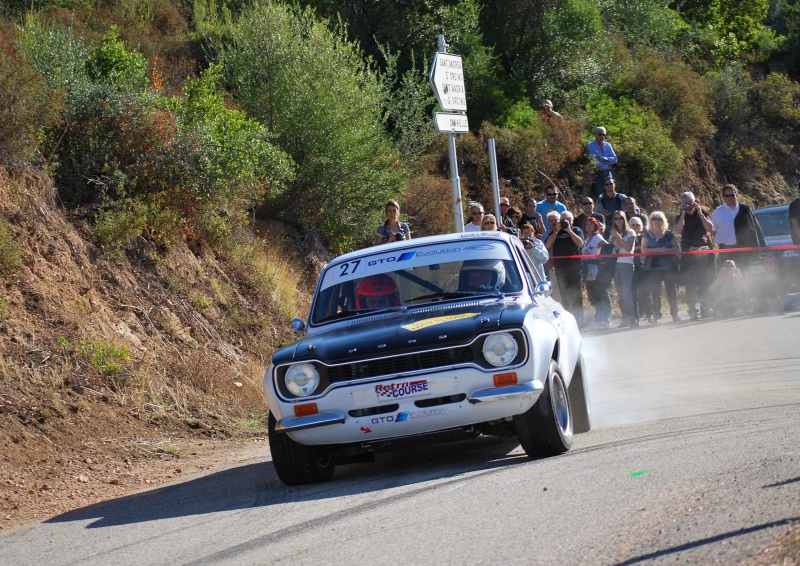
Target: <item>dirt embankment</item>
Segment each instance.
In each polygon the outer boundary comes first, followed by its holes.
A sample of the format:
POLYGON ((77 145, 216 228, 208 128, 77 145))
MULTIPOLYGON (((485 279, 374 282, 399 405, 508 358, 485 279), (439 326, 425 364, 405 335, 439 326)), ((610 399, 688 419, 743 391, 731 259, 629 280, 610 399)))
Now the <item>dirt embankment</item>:
POLYGON ((238 257, 180 244, 160 248, 143 241, 142 249, 118 251, 98 248, 82 219, 66 217, 56 203, 48 180, 31 174, 13 180, 0 175, 0 208, 8 237, 0 243, 0 255, 16 266, 0 277, 0 528, 7 529, 217 465, 257 445, 265 449, 266 407, 259 382, 274 348, 291 339, 288 320, 294 308, 308 308, 308 282, 324 258, 320 250, 302 250, 303 243, 283 228, 262 226, 260 235, 238 234, 238 257), (296 255, 296 275, 282 273, 269 258, 296 255))

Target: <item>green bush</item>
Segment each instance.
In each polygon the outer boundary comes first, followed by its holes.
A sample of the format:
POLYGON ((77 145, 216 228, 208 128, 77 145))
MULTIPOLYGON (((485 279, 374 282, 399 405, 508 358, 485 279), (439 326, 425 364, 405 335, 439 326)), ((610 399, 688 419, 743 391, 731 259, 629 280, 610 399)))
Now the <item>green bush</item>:
POLYGON ((391 198, 399 198, 406 189, 407 179, 399 154, 384 129, 384 106, 387 96, 381 78, 342 33, 330 31, 308 11, 296 12, 284 4, 268 1, 253 8, 225 30, 220 41, 220 60, 224 63, 229 83, 233 86, 243 107, 273 133, 277 142, 294 159, 297 174, 284 198, 271 199, 271 207, 320 230, 332 250, 338 253, 352 248, 374 231, 383 214, 385 202, 391 198))
POLYGON ((672 179, 683 167, 683 154, 670 136, 670 128, 653 112, 642 107, 631 97, 613 99, 606 94, 600 94, 588 103, 592 125, 601 125, 607 128, 610 140, 619 159, 618 169, 623 172, 627 182, 635 186, 641 184, 655 186, 664 180, 672 179))

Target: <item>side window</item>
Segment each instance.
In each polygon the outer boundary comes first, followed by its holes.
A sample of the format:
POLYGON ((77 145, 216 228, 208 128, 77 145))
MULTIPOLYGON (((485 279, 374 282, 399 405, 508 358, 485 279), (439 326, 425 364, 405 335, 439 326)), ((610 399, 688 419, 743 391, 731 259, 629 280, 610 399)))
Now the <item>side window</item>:
POLYGON ((519 262, 522 266, 524 275, 527 280, 531 293, 535 290, 536 286, 540 280, 539 276, 535 269, 533 268, 532 261, 528 255, 524 250, 520 251, 518 247, 514 245, 514 253, 518 255, 519 262))

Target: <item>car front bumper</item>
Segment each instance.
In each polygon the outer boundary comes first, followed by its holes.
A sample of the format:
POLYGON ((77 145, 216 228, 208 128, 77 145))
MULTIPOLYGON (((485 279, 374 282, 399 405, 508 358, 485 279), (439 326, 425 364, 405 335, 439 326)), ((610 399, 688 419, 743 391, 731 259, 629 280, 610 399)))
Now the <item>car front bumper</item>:
MULTIPOLYGON (((307 401, 287 402, 276 398, 267 387, 268 402, 277 419, 276 432, 289 434, 296 442, 309 445, 338 444, 379 440, 409 436, 450 429, 508 417, 525 412, 536 402, 543 389, 543 381, 535 380, 521 381, 513 385, 495 386, 493 375, 515 373, 519 376, 532 374, 532 368, 523 365, 512 372, 505 370, 494 373, 469 368, 363 383, 354 383, 332 389, 322 397, 307 401), (317 404, 317 414, 295 416, 295 407, 310 402, 317 404)), ((268 370, 265 380, 272 378, 268 370)))

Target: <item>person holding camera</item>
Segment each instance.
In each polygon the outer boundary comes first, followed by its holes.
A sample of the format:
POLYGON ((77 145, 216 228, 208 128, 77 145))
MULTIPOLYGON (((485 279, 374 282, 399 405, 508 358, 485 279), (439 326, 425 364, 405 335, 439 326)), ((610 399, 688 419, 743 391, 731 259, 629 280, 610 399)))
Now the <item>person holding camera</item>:
MULTIPOLYGON (((691 320, 709 316, 709 311, 707 303, 707 291, 712 281, 715 268, 715 261, 714 254, 689 254, 682 256, 680 263, 680 273, 682 282, 686 290, 687 311, 691 320)), ((681 212, 676 218, 675 233, 681 236, 681 252, 707 251, 711 250, 711 244, 710 233, 713 229, 709 210, 703 208, 696 200, 693 192, 687 191, 680 195, 681 205, 681 212)))
POLYGON ((552 229, 544 240, 546 247, 550 253, 553 270, 550 274, 551 279, 557 280, 562 306, 575 316, 579 326, 585 327, 582 291, 582 260, 575 256, 580 256, 584 244, 583 231, 573 223, 573 214, 569 211, 565 211, 558 222, 553 222, 552 229))
POLYGON ((608 244, 601 232, 601 224, 594 218, 590 217, 585 221, 586 237, 581 253, 584 257, 585 273, 585 283, 590 304, 595 308, 594 325, 595 329, 607 329, 610 325, 610 301, 609 288, 613 274, 613 270, 609 273, 608 262, 603 262, 601 258, 591 258, 591 256, 597 256, 611 250, 604 249, 608 244))
POLYGON ((549 259, 549 254, 545 245, 541 240, 535 237, 532 224, 524 224, 521 228, 520 238, 525 249, 532 262, 534 267, 539 274, 542 280, 546 280, 544 265, 549 259))
POLYGON ((385 209, 386 220, 383 224, 379 226, 376 234, 375 245, 389 243, 411 239, 410 227, 407 223, 399 221, 400 206, 397 201, 391 200, 386 204, 385 209))

